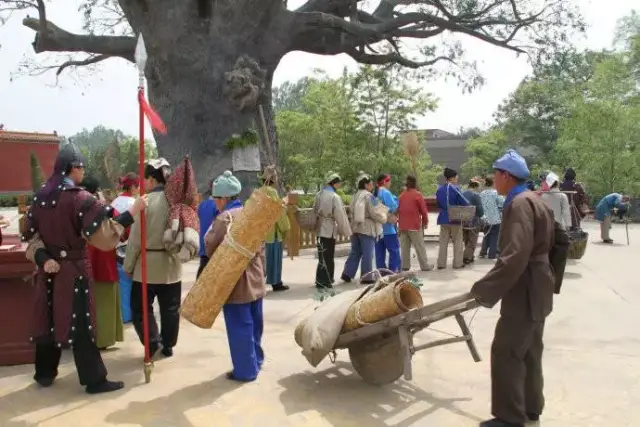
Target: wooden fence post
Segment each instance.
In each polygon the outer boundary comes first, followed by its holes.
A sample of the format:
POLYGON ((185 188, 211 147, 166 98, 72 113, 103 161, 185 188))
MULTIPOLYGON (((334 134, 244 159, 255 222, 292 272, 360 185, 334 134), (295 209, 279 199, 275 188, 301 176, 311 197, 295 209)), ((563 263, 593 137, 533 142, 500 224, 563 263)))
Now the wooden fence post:
POLYGON ((286 243, 285 241, 288 256, 293 260, 294 256, 299 256, 300 250, 300 241, 301 231, 295 215, 297 209, 298 196, 296 193, 290 192, 288 196, 287 215, 289 219, 291 228, 286 238, 286 243))

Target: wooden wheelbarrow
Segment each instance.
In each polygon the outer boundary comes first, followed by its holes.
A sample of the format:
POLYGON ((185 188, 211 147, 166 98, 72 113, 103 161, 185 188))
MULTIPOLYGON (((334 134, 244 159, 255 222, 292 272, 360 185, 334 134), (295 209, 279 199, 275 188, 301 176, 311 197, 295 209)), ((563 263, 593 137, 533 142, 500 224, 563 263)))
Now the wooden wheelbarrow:
POLYGON ((481 361, 471 333, 462 313, 480 306, 469 293, 440 301, 342 334, 341 333, 333 349, 348 349, 351 362, 357 373, 368 383, 378 385, 392 383, 404 375, 405 380, 412 380, 412 357, 416 352, 438 346, 461 342, 465 342, 475 362, 481 361), (413 342, 413 338, 416 333, 428 327, 433 323, 454 315, 463 335, 450 338, 436 340, 416 346, 413 342))

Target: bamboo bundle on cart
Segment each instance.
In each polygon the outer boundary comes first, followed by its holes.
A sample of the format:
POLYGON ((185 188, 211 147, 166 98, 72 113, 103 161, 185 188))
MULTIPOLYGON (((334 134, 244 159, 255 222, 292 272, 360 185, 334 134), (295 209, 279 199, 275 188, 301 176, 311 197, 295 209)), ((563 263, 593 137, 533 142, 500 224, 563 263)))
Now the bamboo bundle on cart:
POLYGON ((181 315, 190 322, 201 328, 210 329, 236 284, 252 259, 259 252, 268 232, 284 212, 283 202, 275 194, 275 197, 263 189, 254 191, 245 204, 242 212, 231 224, 223 242, 215 252, 195 284, 189 292, 181 306, 181 315))
POLYGON ((343 326, 343 332, 345 332, 359 328, 423 306, 423 300, 419 289, 409 281, 409 277, 396 276, 390 280, 387 278, 380 279, 370 292, 367 293, 350 307, 343 326))

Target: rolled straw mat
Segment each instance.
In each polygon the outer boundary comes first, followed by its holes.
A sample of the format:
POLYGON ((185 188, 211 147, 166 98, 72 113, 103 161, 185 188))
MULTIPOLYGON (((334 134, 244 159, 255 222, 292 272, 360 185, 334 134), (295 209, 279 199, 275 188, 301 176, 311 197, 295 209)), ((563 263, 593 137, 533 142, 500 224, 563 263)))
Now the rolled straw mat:
POLYGON ((280 199, 269 195, 262 189, 255 190, 245 204, 242 213, 235 217, 222 244, 217 249, 182 304, 180 312, 183 317, 200 328, 211 328, 216 318, 251 260, 259 250, 265 239, 268 232, 283 213, 284 208, 280 199))
POLYGON ((356 329, 369 324, 395 316, 404 312, 423 306, 423 301, 419 290, 405 279, 400 279, 375 292, 366 295, 351 306, 347 314, 343 328, 344 332, 356 329))

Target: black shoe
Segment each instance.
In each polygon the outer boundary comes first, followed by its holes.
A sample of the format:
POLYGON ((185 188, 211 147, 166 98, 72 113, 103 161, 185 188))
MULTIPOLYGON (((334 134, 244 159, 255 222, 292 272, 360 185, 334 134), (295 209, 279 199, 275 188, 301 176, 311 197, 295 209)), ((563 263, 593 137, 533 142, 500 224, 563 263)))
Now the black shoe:
POLYGON ((124 383, 120 381, 111 381, 105 380, 102 382, 97 384, 91 385, 86 386, 86 392, 89 394, 96 394, 112 392, 122 389, 124 387, 124 383))
POLYGON ((535 413, 526 413, 527 417, 529 420, 534 422, 539 420, 540 416, 539 414, 535 413))
POLYGON ((352 280, 353 279, 345 274, 342 274, 341 276, 341 280, 346 283, 350 283, 352 280))
POLYGON ((480 423, 478 427, 524 427, 524 424, 510 423, 497 418, 493 418, 495 419, 488 420, 480 423))
POLYGON ((611 239, 605 239, 607 240, 603 240, 603 243, 608 244, 612 244, 615 242, 611 239))
POLYGON ((272 286, 272 290, 275 292, 281 291, 285 291, 290 289, 289 286, 280 283, 272 286))
POLYGON ((255 379, 247 380, 237 378, 232 371, 226 373, 226 378, 233 381, 245 383, 255 381, 255 379))
POLYGON ((464 269, 467 266, 464 264, 458 267, 453 267, 454 270, 464 269))
POLYGON ((444 267, 438 266, 437 269, 439 270, 443 270, 447 268, 445 267, 444 267))
POLYGON ((46 388, 52 386, 55 380, 55 377, 45 378, 36 378, 34 375, 34 380, 42 387, 46 388))
POLYGON ((161 351, 161 352, 163 356, 168 358, 173 356, 173 349, 170 347, 163 347, 161 351))

